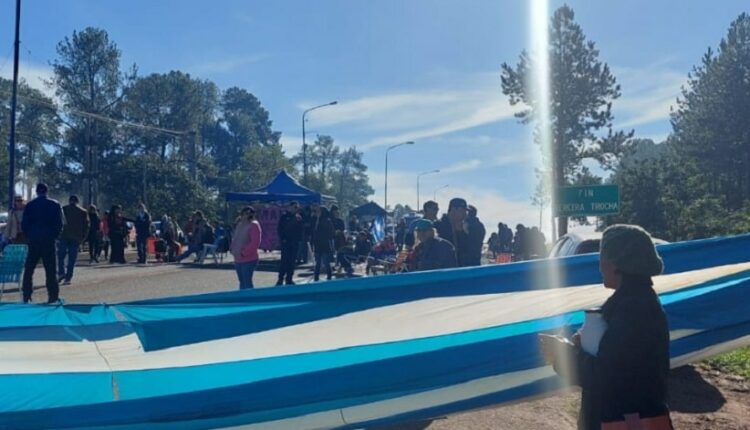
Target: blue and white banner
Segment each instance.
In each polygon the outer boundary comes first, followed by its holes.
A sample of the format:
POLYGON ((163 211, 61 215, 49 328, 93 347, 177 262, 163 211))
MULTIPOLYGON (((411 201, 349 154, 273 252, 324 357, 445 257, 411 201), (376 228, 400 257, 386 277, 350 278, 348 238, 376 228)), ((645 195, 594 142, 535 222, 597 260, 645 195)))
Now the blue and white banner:
MULTIPOLYGON (((611 293, 600 285, 597 254, 569 258, 338 281, 301 287, 281 287, 107 305, 44 306, 0 304, 0 429, 303 429, 351 429, 428 418, 534 397, 560 389, 563 384, 539 355, 537 333, 578 327, 583 321, 583 309, 601 304, 611 293)), ((677 366, 750 344, 750 235, 659 246, 667 271, 654 282, 670 321, 672 364, 677 366)))

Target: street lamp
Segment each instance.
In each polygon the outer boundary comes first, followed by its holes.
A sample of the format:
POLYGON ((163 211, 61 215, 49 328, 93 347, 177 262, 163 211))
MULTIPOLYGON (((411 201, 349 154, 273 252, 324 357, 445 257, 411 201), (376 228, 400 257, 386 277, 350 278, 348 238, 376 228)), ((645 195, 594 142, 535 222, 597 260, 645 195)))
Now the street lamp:
POLYGON ((437 192, 448 187, 449 187, 449 185, 445 185, 436 189, 435 190, 433 194, 433 200, 436 201, 437 199, 437 192))
POLYGON ((405 142, 390 146, 386 151, 385 158, 385 181, 384 200, 385 210, 388 211, 388 199, 387 201, 388 193, 388 154, 391 150, 404 145, 412 145, 415 143, 412 141, 407 141, 405 142))
POLYGON ((328 106, 336 105, 338 101, 333 101, 328 103, 320 105, 307 109, 303 113, 302 118, 303 152, 303 182, 306 186, 307 182, 308 169, 307 156, 307 149, 306 140, 305 136, 306 134, 305 130, 306 114, 314 110, 328 106))
POLYGON ((434 170, 421 173, 417 175, 417 206, 416 210, 420 210, 420 180, 421 176, 423 176, 431 174, 439 173, 441 171, 438 169, 434 170))

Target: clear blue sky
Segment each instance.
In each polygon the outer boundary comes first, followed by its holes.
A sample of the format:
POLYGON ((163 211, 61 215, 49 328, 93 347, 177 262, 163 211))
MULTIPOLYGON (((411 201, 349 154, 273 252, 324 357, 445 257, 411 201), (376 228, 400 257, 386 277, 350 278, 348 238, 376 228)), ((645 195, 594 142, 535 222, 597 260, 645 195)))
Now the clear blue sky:
MULTIPOLYGON (((376 192, 374 199, 382 203, 384 152, 389 144, 415 139, 417 145, 391 151, 388 202, 416 204, 416 174, 438 168, 443 172, 422 178, 422 201, 432 198, 435 188, 450 185, 437 195, 443 208, 454 194, 464 196, 479 207, 480 215, 490 226, 500 222, 537 224, 540 216, 529 204, 538 149, 530 141, 530 127, 518 125, 500 88, 499 67, 504 62, 516 62, 520 51, 529 45, 529 3, 522 1, 399 0, 275 1, 140 0, 122 1, 82 0, 24 0, 22 30, 22 73, 32 85, 39 85, 39 76, 47 76, 57 41, 89 25, 106 29, 122 51, 123 66, 136 63, 141 74, 179 69, 216 82, 220 87, 241 86, 255 93, 269 111, 289 153, 295 153, 301 145, 301 111, 306 107, 336 99, 341 105, 313 112, 307 127, 312 141, 316 133, 332 135, 340 145, 363 148, 376 192)), ((612 67, 622 87, 623 97, 615 103, 616 126, 635 129, 638 136, 662 139, 670 132, 668 113, 688 73, 709 46, 716 46, 732 20, 749 8, 747 1, 582 1, 568 1, 588 37, 597 43, 602 59, 612 67)), ((0 0, 0 76, 10 76, 14 0, 0 0)), ((551 1, 550 11, 563 3, 551 1)))

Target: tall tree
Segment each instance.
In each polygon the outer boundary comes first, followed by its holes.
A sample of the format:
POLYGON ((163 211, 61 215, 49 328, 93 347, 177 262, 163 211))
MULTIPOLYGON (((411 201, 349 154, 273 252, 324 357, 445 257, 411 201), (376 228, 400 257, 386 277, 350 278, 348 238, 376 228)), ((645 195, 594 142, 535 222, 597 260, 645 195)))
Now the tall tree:
MULTIPOLYGON (((16 167, 18 170, 16 174, 27 186, 43 177, 42 172, 42 167, 48 160, 54 147, 58 145, 60 121, 53 101, 39 90, 30 87, 21 79, 18 90, 18 101, 16 123, 17 161, 16 167)), ((7 104, 9 101, 12 81, 0 78, 0 135, 7 136, 9 132, 9 109, 7 104)), ((7 153, 3 152, 0 161, 0 170, 7 170, 7 153)))
POLYGON ((135 75, 135 65, 127 76, 120 71, 120 51, 115 43, 110 41, 107 31, 89 27, 80 32, 74 31, 72 37, 67 37, 57 45, 57 58, 52 63, 54 74, 50 82, 62 104, 65 115, 65 122, 69 127, 65 132, 65 139, 68 144, 62 147, 59 156, 63 158, 70 174, 76 174, 85 178, 88 189, 87 195, 89 200, 96 202, 100 161, 114 146, 114 126, 111 122, 101 119, 116 116, 118 103, 121 99, 124 84, 135 75))
POLYGON ((342 207, 353 208, 361 205, 367 202, 368 197, 374 193, 373 189, 369 184, 369 179, 367 173, 367 166, 362 162, 363 153, 353 147, 339 152, 331 176, 333 184, 333 194, 342 207))
POLYGON ((709 48, 703 57, 700 65, 694 68, 672 115, 673 140, 679 152, 696 161, 703 172, 711 192, 723 196, 730 210, 738 210, 750 201, 750 128, 747 123, 750 116, 750 15, 743 12, 730 26, 726 37, 722 39, 717 50, 709 48))
MULTIPOLYGON (((540 109, 543 99, 530 90, 534 73, 540 72, 539 55, 548 55, 550 87, 549 101, 551 146, 551 153, 542 152, 548 170, 552 172, 554 188, 570 183, 583 170, 582 159, 587 158, 596 158, 607 168, 618 157, 632 133, 612 132, 612 102, 620 96, 620 88, 607 65, 599 60, 599 51, 593 42, 587 40, 580 26, 575 21, 574 11, 569 6, 561 6, 553 15, 549 29, 549 46, 547 52, 522 52, 518 64, 514 67, 504 63, 502 67, 502 90, 508 96, 512 105, 523 104, 528 107, 515 115, 524 123, 534 122, 537 128, 535 136, 540 137, 540 109), (605 135, 600 135, 599 130, 607 130, 605 135)), ((559 235, 567 233, 567 218, 559 218, 559 235)))

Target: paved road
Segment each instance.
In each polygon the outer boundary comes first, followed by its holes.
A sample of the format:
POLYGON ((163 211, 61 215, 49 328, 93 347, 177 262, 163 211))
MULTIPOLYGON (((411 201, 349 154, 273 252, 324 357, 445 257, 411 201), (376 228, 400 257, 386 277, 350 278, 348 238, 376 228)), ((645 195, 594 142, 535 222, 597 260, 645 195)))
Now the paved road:
MULTIPOLYGON (((88 257, 81 254, 71 286, 61 286, 60 295, 66 303, 113 303, 154 298, 197 294, 238 289, 238 281, 231 262, 231 258, 218 266, 211 263, 200 265, 189 263, 184 264, 168 263, 151 263, 147 265, 128 264, 124 265, 107 263, 89 264, 88 257)), ((262 263, 254 277, 256 287, 274 286, 277 278, 274 259, 279 257, 274 254, 264 254, 262 263)), ((35 270, 33 302, 38 303, 46 302, 47 296, 43 269, 41 265, 35 270)), ((6 285, 3 301, 20 301, 21 297, 15 285, 6 285)), ((137 260, 131 251, 126 257, 131 261, 137 260)))

